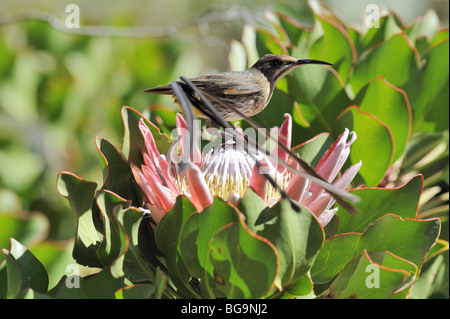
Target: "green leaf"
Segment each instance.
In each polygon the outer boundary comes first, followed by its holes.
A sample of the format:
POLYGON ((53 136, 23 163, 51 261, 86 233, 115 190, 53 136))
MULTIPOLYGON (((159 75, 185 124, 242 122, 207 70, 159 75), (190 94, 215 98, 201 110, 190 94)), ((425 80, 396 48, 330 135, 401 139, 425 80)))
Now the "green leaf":
POLYGON ((210 298, 215 298, 214 291, 216 284, 214 281, 214 269, 209 257, 211 253, 210 244, 211 240, 218 231, 227 225, 238 220, 238 215, 234 208, 228 205, 227 203, 216 197, 212 205, 199 214, 193 214, 186 222, 181 233, 180 244, 181 255, 188 271, 191 276, 200 279, 201 284, 206 290, 204 294, 210 298))
POLYGON ((73 240, 68 241, 63 243, 59 241, 51 241, 47 240, 47 241, 42 242, 37 245, 32 247, 33 254, 37 259, 41 261, 47 272, 49 276, 49 287, 54 287, 58 283, 60 279, 63 275, 68 273, 67 269, 68 265, 72 265, 76 263, 72 256, 73 240))
POLYGON ((7 298, 8 290, 8 285, 7 268, 5 260, 0 263, 0 299, 5 299, 7 298))
POLYGON ((116 216, 116 211, 119 207, 124 208, 129 208, 130 202, 107 190, 103 190, 98 193, 96 200, 103 219, 103 239, 97 253, 101 262, 105 266, 110 266, 116 258, 123 253, 126 247, 125 239, 123 235, 121 237, 120 228, 116 216))
MULTIPOLYGON (((371 256, 366 250, 363 253, 353 259, 336 278, 327 290, 321 297, 323 298, 342 299, 385 299, 391 297, 403 284, 408 278, 408 271, 403 269, 391 268, 382 264, 372 261, 371 256)), ((386 264, 393 259, 390 257, 386 264)), ((410 269, 409 263, 407 268, 410 269)))
MULTIPOLYGON (((133 207, 125 209, 119 206, 114 209, 117 222, 120 227, 121 249, 120 251, 121 255, 116 259, 114 261, 111 267, 112 274, 116 277, 124 276, 134 283, 146 281, 155 281, 155 266, 152 267, 143 257, 139 245, 139 234, 141 227, 141 223, 146 222, 144 221, 142 212, 133 207)), ((150 238, 144 238, 147 240, 153 240, 150 238)), ((150 251, 147 253, 155 253, 154 251, 150 251)))
POLYGON ((79 288, 83 286, 83 282, 86 278, 82 278, 74 272, 69 278, 67 275, 62 276, 59 281, 58 284, 47 293, 54 298, 58 299, 86 299, 87 297, 84 291, 79 288))
POLYGON ((122 157, 115 147, 107 141, 99 137, 97 137, 95 141, 100 156, 103 173, 103 180, 104 184, 101 189, 107 189, 125 198, 132 198, 132 194, 130 184, 132 173, 129 165, 122 157))
MULTIPOLYGON (((269 103, 263 111, 251 118, 256 121, 263 127, 270 128, 268 127, 280 126, 285 119, 283 115, 285 113, 292 113, 292 99, 285 93, 280 90, 275 89, 272 97, 269 103)), ((295 137, 294 132, 297 132, 298 126, 293 125, 292 130, 293 130, 293 139, 297 138, 295 137)), ((242 127, 244 130, 249 126, 244 120, 242 123, 242 127)))
POLYGON ((364 88, 360 92, 353 102, 360 107, 361 111, 369 113, 374 116, 387 126, 392 134, 394 146, 394 152, 392 162, 395 162, 403 153, 410 135, 412 120, 412 113, 408 98, 406 94, 403 90, 397 88, 389 83, 380 76, 373 80, 364 88))
POLYGON ((287 290, 288 293, 297 296, 306 296, 310 294, 313 290, 313 282, 308 274, 305 274, 304 276, 299 279, 296 283, 288 287, 287 290))
POLYGON ((267 205, 263 199, 250 187, 248 187, 242 199, 237 207, 239 211, 241 211, 246 217, 245 221, 248 227, 252 232, 256 232, 257 229, 256 222, 259 216, 263 210, 267 209, 267 205))
POLYGON ((11 249, 9 250, 3 249, 2 251, 5 256, 6 268, 7 296, 9 298, 13 298, 26 289, 30 288, 37 292, 43 293, 47 292, 49 280, 47 272, 42 264, 29 250, 11 237, 11 249))
POLYGON ((307 273, 311 267, 316 256, 324 240, 324 232, 317 220, 307 209, 303 208, 298 212, 293 209, 289 200, 283 199, 274 206, 267 212, 263 213, 272 217, 270 224, 265 224, 264 229, 258 232, 258 235, 268 239, 275 247, 279 258, 279 267, 276 280, 275 285, 281 290, 289 284, 293 284, 307 273))
POLYGON ((322 248, 320 249, 318 254, 311 269, 311 277, 314 283, 319 284, 328 282, 336 276, 355 255, 357 244, 361 236, 361 233, 344 233, 332 237, 326 240, 322 248))
POLYGON ((381 16, 378 22, 379 26, 378 28, 374 27, 370 28, 362 40, 362 49, 366 50, 367 49, 377 44, 385 41, 395 34, 401 33, 402 31, 398 25, 394 16, 392 15, 381 16))
POLYGON ((239 222, 235 222, 225 227, 218 233, 213 238, 210 244, 211 253, 210 258, 214 268, 214 279, 218 287, 227 298, 259 298, 264 296, 273 286, 277 270, 277 257, 275 248, 268 240, 250 232, 241 218, 239 222))
POLYGON ((49 295, 41 293, 35 291, 31 288, 27 288, 18 295, 17 295, 15 299, 53 299, 49 295))
POLYGON ((298 41, 294 44, 295 46, 292 51, 292 56, 301 58, 302 57, 308 57, 309 55, 309 51, 314 42, 323 35, 323 34, 318 26, 317 28, 304 28, 302 33, 300 35, 298 41))
POLYGON ((448 250, 446 251, 447 259, 447 266, 444 255, 439 255, 432 263, 429 267, 422 272, 419 278, 412 287, 410 295, 408 297, 412 299, 422 299, 433 298, 433 293, 442 293, 442 295, 448 297, 449 286, 448 275, 448 250))
POLYGON ((149 299, 155 292, 155 285, 151 284, 134 284, 136 285, 127 286, 122 288, 115 292, 115 298, 118 299, 149 299))
POLYGON ((73 250, 73 257, 79 264, 94 267, 102 267, 102 264, 98 258, 97 254, 97 250, 101 243, 101 240, 98 234, 95 226, 92 208, 95 191, 97 184, 93 182, 86 181, 71 173, 63 172, 59 174, 57 181, 57 187, 60 194, 68 199, 71 205, 73 214, 77 228, 75 242, 73 250))
POLYGON ((397 269, 406 271, 406 277, 402 284, 394 293, 392 298, 399 299, 405 299, 409 292, 411 287, 415 281, 416 277, 418 274, 418 267, 409 261, 394 254, 389 251, 377 251, 373 252, 368 252, 370 257, 371 257, 372 261, 389 268, 393 269, 397 269))
POLYGON ((448 39, 449 39, 449 30, 448 28, 446 29, 442 29, 437 32, 433 38, 430 44, 430 47, 432 47, 448 39))
POLYGON ((229 65, 230 63, 230 69, 233 71, 241 71, 247 69, 247 58, 243 44, 233 39, 230 43, 230 51, 228 55, 229 65))
POLYGON ((168 282, 168 278, 160 268, 158 267, 156 270, 155 287, 156 287, 155 298, 157 299, 161 299, 168 282))
MULTIPOLYGON (((137 231, 137 239, 138 243, 137 250, 133 249, 133 253, 139 254, 143 259, 149 263, 152 270, 152 273, 158 266, 160 267, 162 266, 161 262, 161 258, 162 254, 158 248, 156 244, 155 232, 156 230, 154 227, 153 222, 148 220, 144 215, 142 220, 137 231)), ((128 236, 132 239, 133 245, 136 243, 136 238, 135 234, 136 230, 134 225, 132 230, 130 230, 130 226, 127 226, 127 223, 121 221, 125 226, 128 236)), ((133 267, 133 262, 131 262, 129 266, 133 267)))
POLYGON ((425 14, 414 21, 411 26, 408 27, 406 31, 407 34, 410 39, 415 42, 419 39, 425 37, 428 43, 430 42, 441 27, 440 24, 439 18, 434 10, 428 9, 425 14))
POLYGON ((142 154, 142 150, 146 150, 144 139, 138 125, 139 119, 145 117, 132 108, 126 107, 122 107, 122 118, 124 126, 124 132, 123 141, 121 149, 121 152, 125 160, 136 165, 143 164, 142 154))
POLYGON ((436 243, 436 245, 434 245, 428 254, 425 261, 427 263, 431 261, 434 258, 440 255, 449 251, 449 242, 445 240, 441 239, 438 239, 436 243))
POLYGON ((424 54, 423 58, 425 62, 423 69, 423 78, 422 85, 419 96, 416 103, 412 105, 414 114, 414 130, 427 131, 433 132, 448 129, 449 107, 449 92, 448 88, 449 84, 449 38, 437 44, 424 54))
POLYGON ((385 188, 363 188, 352 191, 353 194, 361 199, 357 205, 358 211, 357 215, 353 216, 349 214, 340 206, 336 215, 339 216, 339 221, 337 233, 358 232, 363 232, 368 225, 376 221, 387 213, 395 214, 405 218, 416 218, 418 209, 419 201, 423 185, 423 176, 417 175, 400 187, 391 189, 385 188))
POLYGON ((343 81, 347 82, 350 69, 352 64, 356 62, 356 50, 354 45, 346 30, 342 26, 323 15, 315 13, 316 22, 314 27, 322 29, 323 35, 311 46, 309 57, 312 58, 326 61, 335 65, 334 67, 338 72, 343 81))
POLYGON ((359 55, 361 48, 361 43, 363 39, 364 36, 359 29, 358 26, 349 26, 347 29, 347 33, 349 37, 354 44, 356 48, 357 52, 357 55, 359 55))
MULTIPOLYGON (((288 92, 298 104, 293 113, 293 118, 296 123, 306 127, 300 132, 303 136, 303 141, 307 138, 311 138, 321 132, 330 132, 333 124, 340 113, 351 104, 344 87, 344 83, 337 73, 325 67, 321 67, 316 65, 305 65, 291 72, 287 77, 288 81, 288 92)), ((299 142, 293 140, 294 145, 299 142)))
POLYGON ((388 214, 369 225, 362 235, 357 247, 357 253, 361 253, 365 250, 369 251, 388 251, 415 264, 418 267, 420 267, 425 257, 438 238, 440 230, 440 220, 436 218, 425 220, 411 219, 407 218, 403 219, 398 216, 392 214, 388 214))
POLYGON ((350 79, 350 83, 355 95, 367 84, 378 76, 385 78, 391 84, 406 90, 410 99, 420 91, 419 87, 420 83, 417 79, 421 79, 418 73, 420 66, 420 59, 417 52, 406 35, 403 33, 396 34, 379 45, 373 47, 362 54, 359 58, 354 71, 350 79), (395 59, 392 59, 392 52, 395 52, 395 59))
MULTIPOLYGON (((255 27, 249 25, 245 25, 242 30, 242 43, 246 51, 247 61, 247 68, 254 64, 258 59, 264 55, 264 52, 260 52, 257 46, 261 44, 257 42, 260 32, 257 33, 255 27)), ((262 47, 267 50, 263 45, 262 47)), ((268 53, 270 52, 265 52, 268 53)))
POLYGON ((364 184, 368 186, 375 186, 379 184, 385 175, 387 170, 390 166, 394 150, 392 133, 387 126, 374 116, 361 110, 356 106, 352 106, 347 109, 338 119, 333 130, 333 136, 337 138, 346 128, 356 133, 357 137, 356 141, 352 144, 349 159, 351 164, 355 164, 361 161, 362 165, 359 171, 357 178, 354 183, 359 184, 364 184))
POLYGON ((281 25, 277 14, 271 11, 266 11, 265 13, 264 11, 264 16, 271 24, 273 28, 272 29, 277 32, 276 38, 282 45, 289 43, 289 40, 285 31, 281 25))
POLYGON ((256 46, 259 57, 263 56, 263 55, 271 53, 276 54, 285 54, 287 53, 285 48, 278 36, 270 31, 260 29, 256 34, 256 46))
POLYGON ((125 160, 138 166, 143 163, 142 154, 142 150, 146 150, 144 139, 138 125, 140 118, 143 118, 152 133, 159 151, 163 154, 167 153, 170 145, 169 138, 166 134, 162 134, 160 130, 137 111, 130 107, 122 107, 122 117, 124 125, 124 131, 123 142, 121 152, 125 160))
MULTIPOLYGON (((401 169, 400 171, 400 175, 404 175, 411 172, 417 171, 418 168, 417 165, 424 157, 431 153, 436 153, 435 149, 441 148, 440 144, 447 140, 448 133, 443 132, 433 133, 426 132, 424 133, 417 133, 413 135, 408 143, 405 153, 401 169)), ((428 163, 424 164, 427 165, 428 163)))
POLYGON ((112 275, 109 267, 108 267, 101 270, 99 273, 86 277, 80 279, 78 287, 69 287, 65 283, 66 278, 64 276, 59 284, 59 288, 55 297, 58 299, 114 299, 116 291, 127 286, 124 282, 124 277, 116 278, 112 275))
POLYGON ((299 40, 301 35, 305 32, 304 26, 303 26, 297 21, 286 15, 279 13, 275 13, 279 19, 279 23, 282 29, 287 36, 288 39, 285 40, 289 41, 289 43, 294 45, 298 43, 299 40))
POLYGON ((22 288, 22 283, 23 281, 21 272, 19 266, 17 265, 12 257, 9 257, 9 251, 5 249, 2 249, 3 254, 5 259, 2 264, 3 265, 2 276, 2 280, 4 285, 2 293, 6 298, 13 298, 21 292, 22 288))
POLYGON ((182 230, 186 221, 196 210, 190 200, 184 196, 178 196, 173 207, 162 219, 158 225, 155 236, 157 246, 163 254, 164 254, 167 268, 171 274, 177 276, 186 285, 190 279, 190 276, 182 260, 179 248, 181 238, 182 230))
POLYGON ((404 281, 400 286, 394 293, 392 298, 399 299, 405 299, 410 290, 411 287, 415 281, 418 274, 418 267, 411 262, 394 254, 389 251, 383 251, 381 252, 377 251, 375 252, 370 252, 368 253, 372 260, 377 263, 391 269, 401 270, 406 271, 406 276, 404 281))

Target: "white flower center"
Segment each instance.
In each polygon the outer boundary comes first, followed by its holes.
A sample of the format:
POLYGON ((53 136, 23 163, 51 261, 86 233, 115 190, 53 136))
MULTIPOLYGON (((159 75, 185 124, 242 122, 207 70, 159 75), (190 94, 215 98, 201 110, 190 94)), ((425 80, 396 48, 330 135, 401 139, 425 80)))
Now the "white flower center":
POLYGON ((231 144, 227 144, 223 147, 214 149, 205 154, 205 158, 201 167, 205 180, 213 196, 217 196, 225 200, 231 195, 238 194, 241 198, 244 194, 249 182, 255 162, 251 155, 242 149, 231 144))

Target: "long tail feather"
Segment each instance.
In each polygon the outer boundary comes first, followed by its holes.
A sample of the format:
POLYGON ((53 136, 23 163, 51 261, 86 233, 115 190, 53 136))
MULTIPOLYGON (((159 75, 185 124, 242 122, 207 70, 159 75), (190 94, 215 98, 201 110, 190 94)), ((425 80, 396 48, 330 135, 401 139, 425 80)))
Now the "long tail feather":
POLYGON ((142 92, 154 94, 161 94, 170 95, 174 94, 172 87, 169 85, 163 85, 165 86, 160 86, 143 90, 142 91, 142 92))
MULTIPOLYGON (((213 115, 211 119, 225 128, 233 128, 230 123, 224 120, 222 116, 218 113, 214 107, 206 97, 203 94, 191 81, 184 77, 179 77, 187 86, 199 98, 193 100, 193 105, 206 115, 210 116, 213 115)), ((273 178, 273 177, 267 174, 265 176, 270 184, 276 189, 277 189, 283 198, 287 198, 291 201, 291 205, 294 210, 299 211, 299 208, 273 178)), ((263 169, 262 163, 254 156, 255 162, 259 169, 263 169)), ((249 154, 254 155, 252 152, 249 152, 249 154)), ((191 94, 188 96, 192 96, 191 94)))
MULTIPOLYGON (((278 146, 298 163, 305 171, 305 172, 300 171, 293 168, 278 158, 275 158, 279 163, 295 173, 309 179, 323 188, 333 196, 339 204, 351 214, 356 214, 357 208, 345 201, 344 199, 354 202, 358 202, 359 198, 334 186, 326 181, 306 162, 280 142, 278 146)), ((223 101, 221 103, 240 116, 250 124, 254 129, 263 128, 257 123, 248 117, 233 106, 223 101)), ((267 130, 266 132, 266 138, 270 139, 276 142, 278 142, 267 130)))
MULTIPOLYGON (((256 129, 261 128, 256 122, 245 115, 234 107, 223 101, 217 101, 217 99, 200 90, 188 79, 184 77, 180 77, 183 87, 181 88, 179 82, 172 82, 170 86, 177 97, 184 111, 187 110, 188 114, 186 120, 189 126, 190 121, 195 117, 192 110, 187 102, 187 100, 202 113, 210 119, 216 124, 225 128, 233 128, 229 122, 225 121, 221 115, 212 104, 209 100, 214 100, 229 108, 231 112, 234 112, 247 121, 250 125, 256 129)), ((334 186, 326 181, 307 163, 281 143, 278 143, 279 147, 293 158, 303 168, 304 172, 296 169, 292 167, 280 159, 276 158, 278 162, 289 170, 306 178, 320 186, 330 193, 343 208, 352 214, 356 213, 356 208, 344 199, 354 202, 358 202, 359 198, 334 186)), ((283 198, 290 198, 269 174, 264 175, 273 187, 278 190, 283 198)), ((256 148, 256 142, 246 138, 246 142, 252 147, 256 148)), ((261 169, 263 164, 254 156, 255 164, 261 169)), ((269 132, 266 131, 266 137, 278 142, 274 137, 270 136, 269 132)), ((297 207, 294 203, 293 208, 297 207)), ((248 153, 254 155, 251 151, 248 153)))

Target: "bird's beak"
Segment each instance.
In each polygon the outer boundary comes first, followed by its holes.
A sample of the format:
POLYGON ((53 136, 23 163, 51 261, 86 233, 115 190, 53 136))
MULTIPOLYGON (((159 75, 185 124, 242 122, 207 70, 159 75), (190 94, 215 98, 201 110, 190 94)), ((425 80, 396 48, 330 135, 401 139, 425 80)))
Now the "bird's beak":
POLYGON ((296 64, 298 65, 309 64, 321 64, 325 65, 334 66, 333 64, 323 61, 319 60, 309 59, 298 59, 296 64))

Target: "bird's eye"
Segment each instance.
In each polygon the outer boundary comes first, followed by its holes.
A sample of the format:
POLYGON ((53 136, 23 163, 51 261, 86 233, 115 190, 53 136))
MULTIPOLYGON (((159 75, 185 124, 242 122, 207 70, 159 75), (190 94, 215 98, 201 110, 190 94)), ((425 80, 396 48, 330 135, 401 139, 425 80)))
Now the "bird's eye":
POLYGON ((274 62, 275 66, 279 66, 283 65, 283 61, 279 60, 274 60, 274 62))

